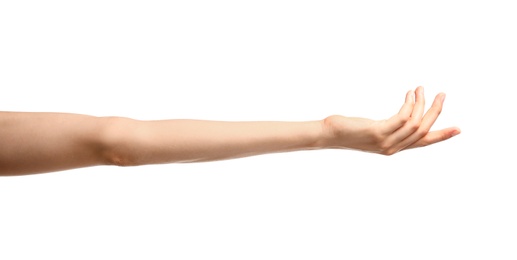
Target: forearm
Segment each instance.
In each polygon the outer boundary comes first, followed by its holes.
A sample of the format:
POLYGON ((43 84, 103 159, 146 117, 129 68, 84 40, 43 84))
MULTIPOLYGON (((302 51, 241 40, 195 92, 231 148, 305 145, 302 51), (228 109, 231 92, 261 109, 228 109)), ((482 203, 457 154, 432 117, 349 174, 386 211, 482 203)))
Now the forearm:
POLYGON ((126 128, 125 137, 119 140, 113 147, 114 163, 120 165, 136 165, 181 162, 195 162, 219 160, 237 158, 262 154, 323 148, 323 136, 322 121, 290 122, 267 121, 251 122, 227 122, 221 121, 187 120, 140 121, 128 119, 122 119, 113 130, 114 134, 126 128))

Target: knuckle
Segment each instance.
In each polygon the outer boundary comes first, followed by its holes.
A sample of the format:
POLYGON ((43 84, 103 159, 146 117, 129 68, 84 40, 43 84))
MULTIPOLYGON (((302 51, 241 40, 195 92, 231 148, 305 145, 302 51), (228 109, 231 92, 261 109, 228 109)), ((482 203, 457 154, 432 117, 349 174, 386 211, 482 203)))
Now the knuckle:
POLYGON ((416 132, 416 136, 419 138, 421 138, 425 136, 426 134, 427 136, 428 130, 429 129, 419 128, 416 132))
POLYGON ((399 117, 399 121, 401 124, 405 124, 409 121, 410 117, 406 115, 400 115, 399 117))
POLYGON ((385 141, 386 137, 383 133, 379 131, 376 131, 371 134, 371 135, 373 139, 374 143, 379 144, 381 147, 387 142, 385 141))
POLYGON ((389 149, 387 149, 382 152, 383 155, 389 156, 393 155, 398 152, 398 150, 391 148, 389 149))
POLYGON ((412 120, 409 125, 409 129, 414 132, 418 130, 420 126, 420 122, 416 120, 412 120))
POLYGON ((442 107, 441 106, 436 110, 436 114, 439 115, 440 115, 442 111, 442 107))
POLYGON ((382 142, 379 144, 379 148, 382 153, 386 152, 386 151, 390 150, 391 146, 391 144, 387 142, 382 142))
POLYGON ((430 145, 430 142, 426 140, 422 140, 419 144, 420 147, 424 147, 430 145))
POLYGON ((389 143, 382 143, 379 148, 380 148, 380 154, 388 156, 392 155, 398 152, 400 150, 396 147, 395 147, 389 143))

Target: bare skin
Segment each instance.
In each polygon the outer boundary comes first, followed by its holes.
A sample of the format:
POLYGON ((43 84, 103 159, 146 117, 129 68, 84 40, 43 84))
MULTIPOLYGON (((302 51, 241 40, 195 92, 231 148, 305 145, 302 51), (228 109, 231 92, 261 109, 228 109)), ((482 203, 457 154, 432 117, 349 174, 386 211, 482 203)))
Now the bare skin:
POLYGON ((460 128, 454 127, 433 131, 429 131, 441 112, 445 94, 441 93, 437 95, 430 109, 425 113, 425 101, 422 87, 418 87, 415 91, 408 91, 404 104, 397 114, 386 120, 374 120, 333 115, 322 120, 299 122, 260 121, 252 122, 232 122, 176 119, 170 120, 144 121, 118 117, 96 117, 85 115, 62 113, 32 112, 0 112, 0 176, 35 174, 100 165, 134 166, 152 164, 196 162, 222 160, 271 153, 318 149, 349 149, 386 155, 392 155, 403 150, 421 147, 444 141, 460 133, 460 128))

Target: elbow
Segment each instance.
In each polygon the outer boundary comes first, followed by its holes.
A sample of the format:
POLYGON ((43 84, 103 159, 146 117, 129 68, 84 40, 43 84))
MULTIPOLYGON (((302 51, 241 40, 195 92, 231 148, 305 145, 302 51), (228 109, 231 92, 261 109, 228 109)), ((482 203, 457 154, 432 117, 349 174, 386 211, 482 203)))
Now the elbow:
POLYGON ((104 117, 103 130, 101 135, 102 159, 105 165, 110 165, 124 167, 135 166, 142 165, 139 162, 136 150, 136 129, 138 121, 133 119, 121 117, 104 117))
POLYGON ((106 165, 116 166, 123 167, 137 166, 138 164, 128 156, 124 153, 116 151, 112 151, 114 152, 107 153, 104 159, 106 165))

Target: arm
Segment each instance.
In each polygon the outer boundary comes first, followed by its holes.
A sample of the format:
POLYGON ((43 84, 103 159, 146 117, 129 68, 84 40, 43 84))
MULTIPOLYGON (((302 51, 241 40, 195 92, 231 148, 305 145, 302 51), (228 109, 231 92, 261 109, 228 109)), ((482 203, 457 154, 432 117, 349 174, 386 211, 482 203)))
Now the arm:
POLYGON ((460 132, 458 128, 449 128, 431 132, 429 130, 441 111, 444 95, 439 93, 430 109, 424 114, 424 100, 423 91, 421 87, 407 93, 405 102, 400 111, 390 119, 378 121, 361 118, 354 118, 339 116, 330 116, 323 120, 300 122, 231 122, 196 120, 173 120, 141 121, 127 118, 111 117, 96 117, 83 115, 60 113, 28 113, 6 112, 0 113, 0 175, 17 175, 48 172, 99 165, 113 165, 126 166, 181 162, 196 162, 229 159, 262 154, 312 149, 323 149, 327 148, 350 149, 389 155, 405 149, 421 147, 445 140, 460 132))

